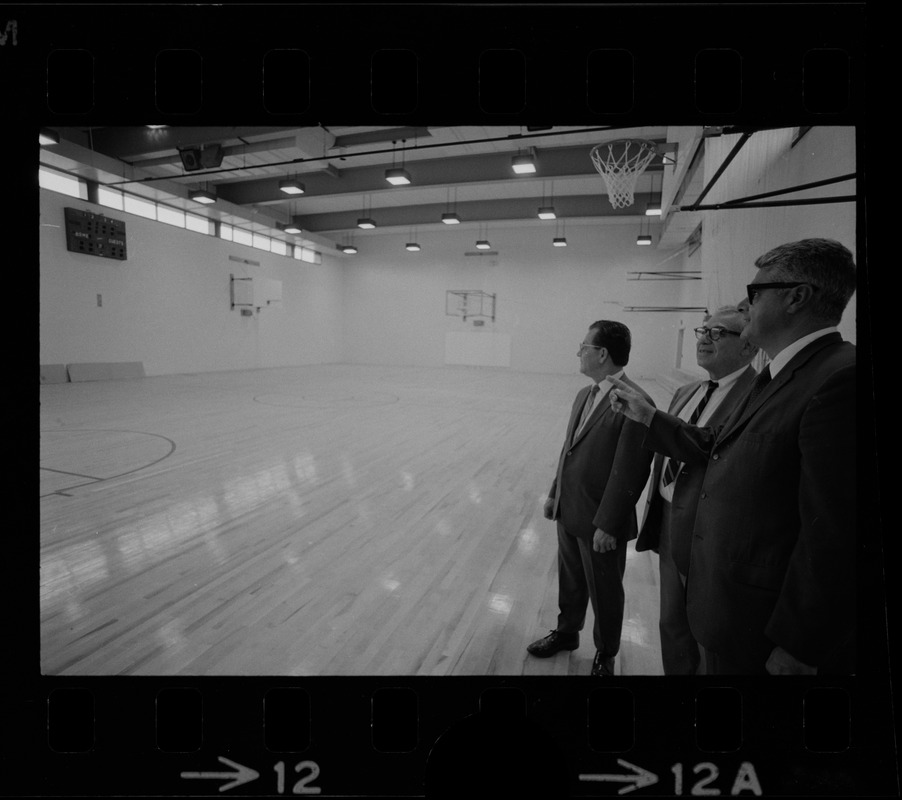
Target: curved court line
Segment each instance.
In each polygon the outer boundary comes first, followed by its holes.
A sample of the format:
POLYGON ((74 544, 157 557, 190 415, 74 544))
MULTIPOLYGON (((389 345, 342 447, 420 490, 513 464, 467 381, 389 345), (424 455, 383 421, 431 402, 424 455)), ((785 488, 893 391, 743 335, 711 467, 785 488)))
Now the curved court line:
MULTIPOLYGON (((116 479, 148 468, 168 458, 176 449, 176 442, 162 435, 141 431, 117 429, 73 429, 57 428, 55 429, 41 430, 40 434, 60 432, 64 433, 87 432, 114 432, 144 435, 164 440, 170 445, 169 451, 162 456, 148 463, 115 475, 95 479, 90 483, 80 484, 55 491, 45 495, 39 495, 39 500, 55 495, 69 496, 64 494, 66 491, 95 483, 100 483, 116 479)), ((64 471, 43 467, 39 465, 39 469, 46 469, 49 471, 62 472, 64 471)))
POLYGON ((39 469, 50 472, 77 477, 85 478, 95 482, 104 479, 93 476, 56 469, 48 467, 39 466, 39 469))

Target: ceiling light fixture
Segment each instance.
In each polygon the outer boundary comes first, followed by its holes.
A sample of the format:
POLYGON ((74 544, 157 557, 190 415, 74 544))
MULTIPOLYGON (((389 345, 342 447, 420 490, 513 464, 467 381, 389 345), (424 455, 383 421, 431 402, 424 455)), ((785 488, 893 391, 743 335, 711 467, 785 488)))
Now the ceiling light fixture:
POLYGON ((451 210, 452 208, 456 209, 457 187, 453 187, 454 191, 454 201, 453 206, 451 200, 451 191, 452 187, 447 187, 447 209, 449 210, 442 214, 441 221, 445 224, 451 225, 460 224, 461 220, 457 213, 451 210))
POLYGON ((286 233, 297 235, 302 233, 301 227, 294 222, 295 209, 295 205, 292 201, 289 206, 289 210, 288 214, 289 218, 289 222, 284 225, 279 225, 280 228, 286 233))
POLYGON ((392 168, 385 171, 385 179, 394 186, 411 184, 411 176, 404 168, 392 168))
POLYGON ((203 204, 212 204, 216 202, 217 198, 215 194, 205 190, 194 190, 189 193, 189 197, 190 199, 203 204))
POLYGON ((491 249, 491 245, 488 239, 488 226, 481 223, 479 225, 478 238, 475 244, 476 248, 480 250, 487 250, 491 249))
POLYGON ((415 242, 408 242, 405 246, 406 250, 412 252, 418 252, 421 250, 421 246, 415 242))
POLYGON ((642 246, 647 246, 652 244, 652 239, 651 235, 641 235, 641 234, 637 237, 636 244, 642 246))
POLYGON ((543 188, 542 205, 537 212, 538 217, 543 220, 547 220, 556 219, 556 214, 553 205, 553 180, 551 183, 551 192, 546 201, 545 188, 545 184, 543 180, 543 188))
POLYGON ((534 174, 536 171, 536 163, 533 155, 517 155, 512 160, 512 169, 517 174, 534 174))
MULTIPOLYGON (((404 168, 404 158, 402 150, 400 167, 397 164, 395 147, 397 144, 397 140, 393 140, 392 168, 385 170, 385 178, 387 182, 394 186, 407 185, 411 183, 411 176, 404 168)), ((405 138, 402 142, 407 143, 405 138)))
POLYGON ((554 237, 553 242, 553 247, 567 247, 567 241, 565 237, 554 237))
POLYGON ((284 180, 279 182, 279 189, 283 192, 290 195, 297 195, 305 193, 305 186, 301 183, 295 180, 284 180))
POLYGON ((345 233, 342 237, 343 240, 341 244, 336 243, 336 247, 342 252, 350 255, 357 254, 358 250, 354 244, 352 235, 345 233))
POLYGON ((362 216, 357 219, 357 227, 364 229, 372 229, 376 228, 376 221, 370 216, 372 209, 371 203, 368 196, 364 196, 363 201, 362 216))

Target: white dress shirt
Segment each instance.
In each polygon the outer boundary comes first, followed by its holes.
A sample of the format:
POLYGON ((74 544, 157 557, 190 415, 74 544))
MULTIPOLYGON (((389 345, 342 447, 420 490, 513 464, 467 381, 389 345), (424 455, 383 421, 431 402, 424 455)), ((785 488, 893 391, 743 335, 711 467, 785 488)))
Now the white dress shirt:
MULTIPOLYGON (((589 408, 584 408, 580 422, 574 435, 578 435, 582 428, 588 420, 597 405, 603 399, 613 386, 613 384, 605 379, 595 384, 600 389, 596 393, 593 401, 590 397, 591 405, 589 408)), ((624 371, 620 370, 611 376, 617 379, 622 379, 624 371)))
MULTIPOLYGON (((707 404, 696 423, 697 427, 704 427, 739 378, 747 370, 748 364, 716 381, 719 385, 713 392, 707 404)), ((683 421, 688 422, 707 391, 708 382, 704 381, 681 409, 677 416, 683 421)), ((669 502, 672 502, 675 483, 680 478, 678 473, 676 480, 664 486, 664 477, 669 457, 664 456, 661 473, 658 485, 659 494, 669 502)))
POLYGON ((805 336, 797 340, 780 351, 768 364, 770 369, 771 379, 775 378, 779 372, 790 360, 806 346, 817 339, 834 332, 837 332, 838 328, 834 326, 821 329, 805 336))

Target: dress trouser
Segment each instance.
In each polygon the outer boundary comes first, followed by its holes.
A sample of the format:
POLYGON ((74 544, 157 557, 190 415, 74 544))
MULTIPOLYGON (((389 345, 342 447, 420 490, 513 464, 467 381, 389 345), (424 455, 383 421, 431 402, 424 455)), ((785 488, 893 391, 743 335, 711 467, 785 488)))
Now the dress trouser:
POLYGON ((613 657, 619 652, 624 606, 623 574, 625 570, 627 542, 621 538, 615 549, 602 553, 592 550, 592 540, 574 537, 566 532, 558 521, 559 614, 557 628, 561 633, 576 633, 582 630, 589 601, 591 602, 595 619, 593 630, 593 639, 596 649, 605 657, 613 657))
POLYGON ((694 675, 699 673, 702 660, 702 649, 693 637, 689 625, 686 607, 686 576, 680 572, 672 554, 671 503, 663 500, 659 545, 660 589, 660 612, 659 627, 664 675, 694 675))

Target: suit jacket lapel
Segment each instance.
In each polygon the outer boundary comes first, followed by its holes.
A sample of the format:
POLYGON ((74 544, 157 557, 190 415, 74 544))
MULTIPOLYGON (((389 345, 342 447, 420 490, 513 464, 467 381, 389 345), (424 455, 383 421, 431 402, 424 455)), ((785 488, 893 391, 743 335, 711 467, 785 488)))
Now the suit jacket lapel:
POLYGON ((793 357, 767 385, 755 399, 742 410, 740 414, 731 416, 717 438, 719 442, 736 433, 743 428, 760 407, 791 381, 796 371, 825 346, 843 341, 838 334, 829 334, 814 341, 793 357))
POLYGON ((575 443, 575 432, 580 422, 590 388, 591 387, 585 387, 578 393, 577 397, 581 398, 580 402, 576 403, 568 425, 567 434, 567 440, 571 445, 575 443))
POLYGON ((697 382, 693 384, 688 384, 685 391, 679 401, 669 413, 675 416, 679 414, 683 408, 695 394, 702 382, 697 382))
MULTIPOLYGON (((610 391, 606 391, 602 399, 597 402, 584 426, 572 441, 573 446, 580 441, 587 433, 604 415, 610 408, 610 391)), ((577 425, 581 416, 581 411, 576 420, 575 425, 577 425)), ((620 379, 626 381, 626 377, 624 374, 620 379)))
POLYGON ((776 377, 771 380, 755 399, 752 403, 747 404, 738 417, 734 416, 729 419, 718 437, 719 441, 738 432, 746 424, 762 405, 791 379, 793 371, 785 368, 776 377))
POLYGON ((739 406, 743 401, 744 396, 748 393, 757 374, 753 367, 749 366, 739 377, 718 407, 706 421, 705 426, 715 426, 728 420, 733 410, 739 406))

